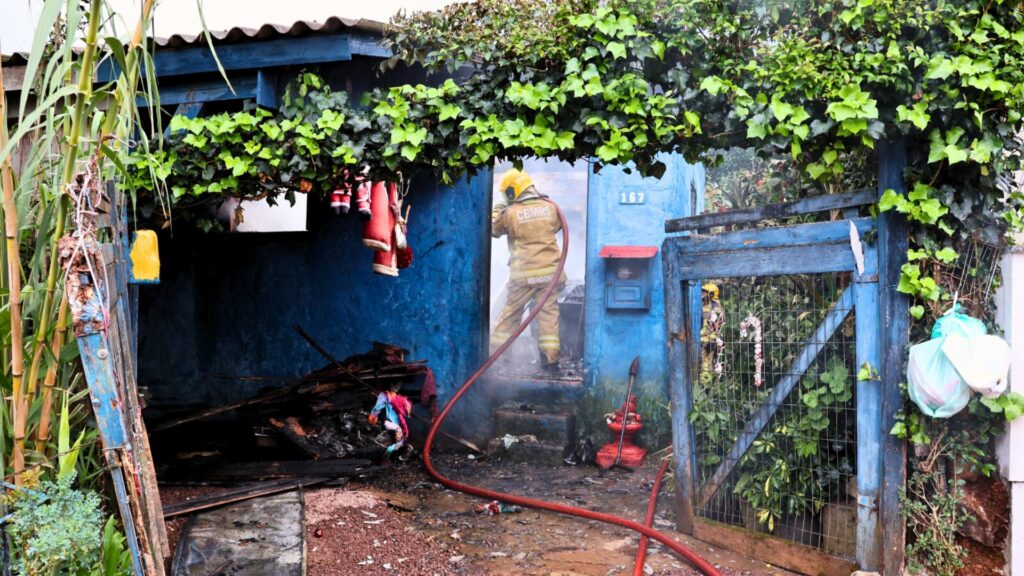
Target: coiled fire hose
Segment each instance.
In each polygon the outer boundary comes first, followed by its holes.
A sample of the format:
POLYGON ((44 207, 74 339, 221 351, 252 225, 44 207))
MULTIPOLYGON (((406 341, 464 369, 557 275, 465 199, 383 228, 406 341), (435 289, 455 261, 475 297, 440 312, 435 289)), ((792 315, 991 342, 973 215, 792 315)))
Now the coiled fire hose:
POLYGON ((659 542, 675 552, 707 576, 720 576, 719 571, 693 551, 653 528, 613 515, 496 491, 461 483, 445 476, 435 469, 431 460, 431 449, 438 430, 454 407, 491 365, 507 350, 534 319, 548 299, 553 297, 560 280, 566 260, 569 246, 568 226, 564 215, 556 203, 547 200, 555 209, 561 222, 563 242, 560 258, 555 271, 541 295, 526 318, 506 341, 463 383, 430 426, 423 449, 423 460, 428 473, 440 483, 448 488, 489 500, 499 500, 516 505, 594 520, 627 528, 659 542))

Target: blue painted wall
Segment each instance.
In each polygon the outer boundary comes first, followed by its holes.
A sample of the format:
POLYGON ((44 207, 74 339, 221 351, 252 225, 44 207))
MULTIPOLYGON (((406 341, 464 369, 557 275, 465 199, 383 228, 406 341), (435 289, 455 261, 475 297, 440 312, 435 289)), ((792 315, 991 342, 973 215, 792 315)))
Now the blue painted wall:
MULTIPOLYGON (((582 417, 594 420, 596 414, 604 413, 619 406, 624 398, 629 366, 635 356, 641 357, 638 377, 640 412, 650 422, 651 436, 668 433, 668 411, 658 406, 668 404, 667 343, 660 253, 651 260, 651 304, 648 310, 618 310, 606 308, 605 261, 598 255, 603 245, 643 245, 660 247, 665 236, 664 220, 691 215, 694 197, 698 211, 703 207, 705 171, 702 165, 689 165, 679 155, 661 157, 669 168, 660 180, 627 173, 621 168, 609 166, 590 176, 589 189, 585 321, 587 329, 584 345, 585 374, 589 400, 584 399, 582 417), (619 204, 621 192, 644 191, 646 203, 639 205, 619 204)), ((601 429, 587 428, 583 429, 596 433, 601 429)))
POLYGON ((327 363, 295 334, 292 325, 299 323, 339 359, 369 349, 373 340, 398 344, 410 349, 412 358, 427 358, 437 374, 440 395, 445 398, 480 362, 484 343, 489 239, 483 232, 489 227, 490 173, 483 173, 470 181, 462 181, 449 189, 425 180, 414 184, 407 201, 413 206, 408 233, 415 260, 397 279, 371 273, 372 252, 361 244, 362 223, 355 214, 337 217, 324 203, 310 202, 308 233, 239 234, 185 232, 161 237, 162 283, 141 288, 140 341, 140 383, 149 388, 155 408, 189 403, 216 404, 249 396, 267 383, 223 380, 217 374, 298 376, 327 363))

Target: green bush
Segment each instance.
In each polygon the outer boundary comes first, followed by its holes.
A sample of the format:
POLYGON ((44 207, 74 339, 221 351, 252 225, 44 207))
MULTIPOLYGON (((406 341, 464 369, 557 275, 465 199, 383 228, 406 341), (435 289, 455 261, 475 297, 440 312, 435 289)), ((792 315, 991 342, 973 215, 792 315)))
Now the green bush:
POLYGON ((73 474, 55 482, 44 481, 37 490, 16 492, 13 504, 14 516, 9 528, 15 573, 26 576, 65 574, 107 574, 93 571, 100 557, 102 520, 99 495, 90 491, 80 491, 72 488, 73 474))

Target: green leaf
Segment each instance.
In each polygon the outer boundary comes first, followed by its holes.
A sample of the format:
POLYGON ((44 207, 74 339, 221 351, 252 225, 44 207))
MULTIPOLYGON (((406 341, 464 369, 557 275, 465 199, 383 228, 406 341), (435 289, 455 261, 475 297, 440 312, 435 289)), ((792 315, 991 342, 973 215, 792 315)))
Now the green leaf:
POLYGON ((776 120, 780 122, 787 118, 795 111, 793 106, 782 101, 776 96, 771 102, 770 107, 776 120))
POLYGON ((651 44, 651 48, 653 53, 659 60, 663 60, 666 48, 666 44, 660 40, 654 40, 651 44))
POLYGON ((747 138, 755 138, 762 139, 767 136, 767 126, 758 116, 747 121, 747 138))
POLYGON ((990 410, 993 413, 1003 413, 1003 406, 998 400, 982 396, 980 399, 980 403, 990 410))
POLYGON ((616 59, 623 58, 626 56, 626 46, 620 42, 615 41, 609 42, 606 46, 608 52, 612 54, 616 59))
POLYGON ((1004 407, 1004 414, 1006 421, 1010 422, 1021 416, 1024 412, 1024 408, 1018 404, 1010 404, 1004 407))
POLYGON ((949 247, 945 247, 934 254, 935 257, 941 261, 947 264, 954 262, 958 256, 957 252, 953 249, 949 247))
POLYGON ((925 77, 927 79, 937 79, 942 80, 948 78, 956 69, 954 63, 950 60, 941 55, 936 55, 930 62, 925 77))
POLYGON ((884 191, 878 203, 878 207, 881 212, 885 212, 897 207, 906 202, 906 199, 900 194, 891 189, 888 189, 884 191))
POLYGON ((914 305, 910 307, 909 311, 912 317, 919 320, 924 316, 925 310, 923 306, 919 305, 914 305))

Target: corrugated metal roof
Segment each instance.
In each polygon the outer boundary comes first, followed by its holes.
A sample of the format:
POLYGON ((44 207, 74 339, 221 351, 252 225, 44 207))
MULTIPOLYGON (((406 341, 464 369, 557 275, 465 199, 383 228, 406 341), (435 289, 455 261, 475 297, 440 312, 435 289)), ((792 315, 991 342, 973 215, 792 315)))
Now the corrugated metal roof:
MULTIPOLYGON (((364 19, 350 19, 338 17, 331 17, 322 22, 301 20, 288 25, 267 23, 258 28, 234 27, 230 29, 210 32, 217 43, 229 43, 273 39, 283 37, 298 37, 316 34, 326 34, 351 30, 358 30, 381 35, 386 27, 386 23, 364 19)), ((199 44, 205 44, 204 34, 200 31, 196 34, 177 34, 164 38, 155 38, 156 46, 165 49, 173 49, 193 46, 199 44)))
MULTIPOLYGON (((382 22, 365 19, 351 19, 339 17, 331 17, 322 22, 311 20, 299 20, 289 25, 268 23, 257 28, 239 27, 209 32, 217 44, 235 43, 256 40, 266 40, 284 37, 300 37, 309 35, 334 33, 350 30, 356 30, 381 35, 388 24, 382 22)), ((194 34, 175 34, 168 37, 158 37, 153 40, 158 49, 174 49, 205 45, 206 40, 201 30, 194 34)), ((24 65, 28 58, 28 53, 19 52, 2 56, 3 65, 15 66, 24 65)))

